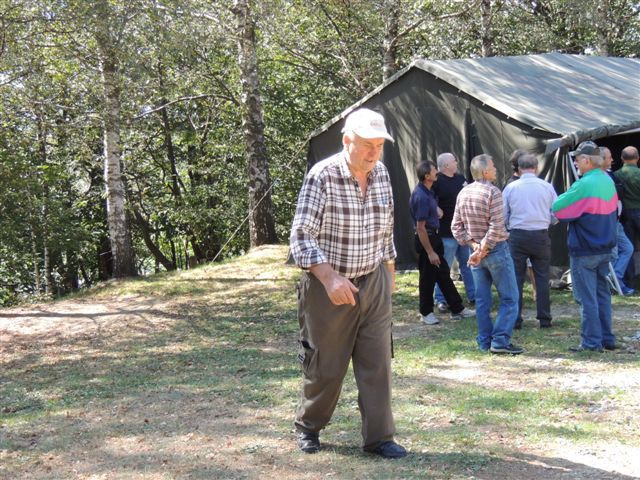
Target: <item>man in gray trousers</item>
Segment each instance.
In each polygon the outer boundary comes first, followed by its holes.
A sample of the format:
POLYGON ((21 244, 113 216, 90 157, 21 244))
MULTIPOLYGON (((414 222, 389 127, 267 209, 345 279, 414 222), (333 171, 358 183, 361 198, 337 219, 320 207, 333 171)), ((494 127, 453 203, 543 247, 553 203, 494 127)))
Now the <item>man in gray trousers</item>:
POLYGON ((295 420, 299 448, 306 453, 316 453, 320 448, 319 433, 329 422, 336 406, 350 360, 358 388, 358 400, 362 423, 363 449, 386 458, 399 458, 406 455, 406 450, 394 441, 395 427, 391 409, 391 295, 395 287, 395 250, 393 242, 393 198, 390 180, 386 167, 379 161, 386 140, 393 141, 380 114, 367 109, 359 109, 348 115, 343 132, 343 150, 313 166, 307 174, 300 192, 290 238, 291 253, 296 263, 303 271, 298 288, 298 305, 300 329, 298 358, 302 364, 304 378, 301 398, 295 420))

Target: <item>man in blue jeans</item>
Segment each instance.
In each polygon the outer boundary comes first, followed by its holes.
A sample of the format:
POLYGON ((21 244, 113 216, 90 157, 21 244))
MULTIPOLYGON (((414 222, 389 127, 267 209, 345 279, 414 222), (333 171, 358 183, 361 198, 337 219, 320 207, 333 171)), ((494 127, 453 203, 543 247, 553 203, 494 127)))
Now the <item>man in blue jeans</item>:
POLYGON ((611 170, 612 160, 612 155, 610 150, 606 147, 599 147, 604 160, 603 169, 613 181, 615 186, 618 197, 618 220, 616 226, 616 245, 612 251, 612 260, 615 274, 617 278, 622 294, 626 296, 634 295, 635 290, 627 286, 624 281, 624 276, 628 265, 633 255, 633 246, 626 234, 623 226, 620 221, 620 217, 622 210, 624 194, 624 187, 620 179, 617 178, 611 170))
MULTIPOLYGON (((451 227, 457 196, 467 182, 464 176, 458 173, 458 162, 456 156, 451 153, 442 153, 437 158, 437 165, 438 169, 437 182, 433 183, 432 190, 437 198, 438 206, 442 212, 442 216, 439 220, 439 233, 444 249, 444 258, 451 269, 455 257, 458 261, 459 267, 466 293, 467 299, 470 304, 475 303, 475 288, 472 272, 467 264, 470 253, 468 246, 459 244, 453 237, 451 227)), ((451 310, 440 288, 437 284, 435 290, 435 300, 440 314, 451 310)))
POLYGON ((496 178, 496 169, 491 156, 483 154, 473 158, 470 165, 471 174, 475 181, 462 189, 458 196, 451 228, 455 239, 461 244, 470 246, 474 251, 469 259, 475 285, 476 313, 478 331, 477 342, 480 350, 500 354, 521 354, 523 349, 512 344, 511 338, 518 312, 518 292, 513 263, 507 240, 509 236, 505 227, 502 194, 493 183, 496 178), (495 285, 499 298, 498 314, 493 324, 491 317, 492 295, 491 284, 495 285))
POLYGON ((615 337, 612 330, 611 307, 611 295, 607 278, 612 249, 616 242, 617 205, 618 199, 613 181, 609 177, 602 169, 604 160, 597 145, 589 140, 578 145, 575 155, 576 165, 582 177, 577 181, 553 203, 552 209, 557 219, 568 224, 568 234, 567 241, 569 253, 572 284, 574 295, 579 301, 581 309, 581 345, 569 349, 575 352, 612 350, 616 348, 615 337))

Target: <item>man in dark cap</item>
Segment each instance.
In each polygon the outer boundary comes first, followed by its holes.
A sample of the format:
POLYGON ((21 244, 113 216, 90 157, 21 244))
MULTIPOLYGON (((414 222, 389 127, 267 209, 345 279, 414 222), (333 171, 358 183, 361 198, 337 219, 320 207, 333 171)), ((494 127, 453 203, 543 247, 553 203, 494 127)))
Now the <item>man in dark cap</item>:
POLYGON ((611 295, 607 278, 612 249, 616 243, 617 204, 618 199, 614 183, 602 169, 604 160, 597 145, 590 141, 579 144, 575 152, 575 163, 582 176, 553 203, 552 210, 559 221, 568 223, 568 244, 573 292, 581 307, 581 345, 569 349, 575 352, 612 350, 616 348, 615 337, 612 330, 611 309, 611 295))

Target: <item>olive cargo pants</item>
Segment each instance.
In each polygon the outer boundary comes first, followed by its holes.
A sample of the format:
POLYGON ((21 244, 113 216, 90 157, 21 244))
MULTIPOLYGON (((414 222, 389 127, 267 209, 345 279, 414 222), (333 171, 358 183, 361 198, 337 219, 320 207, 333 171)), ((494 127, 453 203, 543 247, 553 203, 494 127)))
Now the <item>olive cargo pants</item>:
POLYGON ((300 326, 299 355, 304 376, 302 394, 295 421, 296 428, 301 431, 318 432, 328 424, 337 404, 343 381, 351 358, 358 391, 358 399, 362 422, 363 449, 367 450, 374 449, 382 442, 393 439, 395 427, 391 409, 391 306, 390 277, 385 267, 381 265, 371 273, 354 281, 359 290, 356 296, 356 305, 333 305, 321 283, 312 273, 304 272, 300 280, 298 295, 298 314, 300 326))

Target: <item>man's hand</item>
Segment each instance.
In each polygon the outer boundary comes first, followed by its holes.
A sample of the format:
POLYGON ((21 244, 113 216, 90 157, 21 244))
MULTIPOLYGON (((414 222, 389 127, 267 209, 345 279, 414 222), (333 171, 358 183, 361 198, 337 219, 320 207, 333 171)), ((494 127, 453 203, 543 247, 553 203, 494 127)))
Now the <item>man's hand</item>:
POLYGON ((354 294, 360 291, 350 281, 333 270, 329 264, 325 263, 310 267, 310 271, 318 278, 323 285, 332 303, 338 305, 350 304, 354 306, 356 303, 354 294))
POLYGON ((433 250, 432 249, 429 253, 428 251, 428 257, 431 264, 437 267, 441 266, 440 265, 440 258, 438 254, 433 250))

